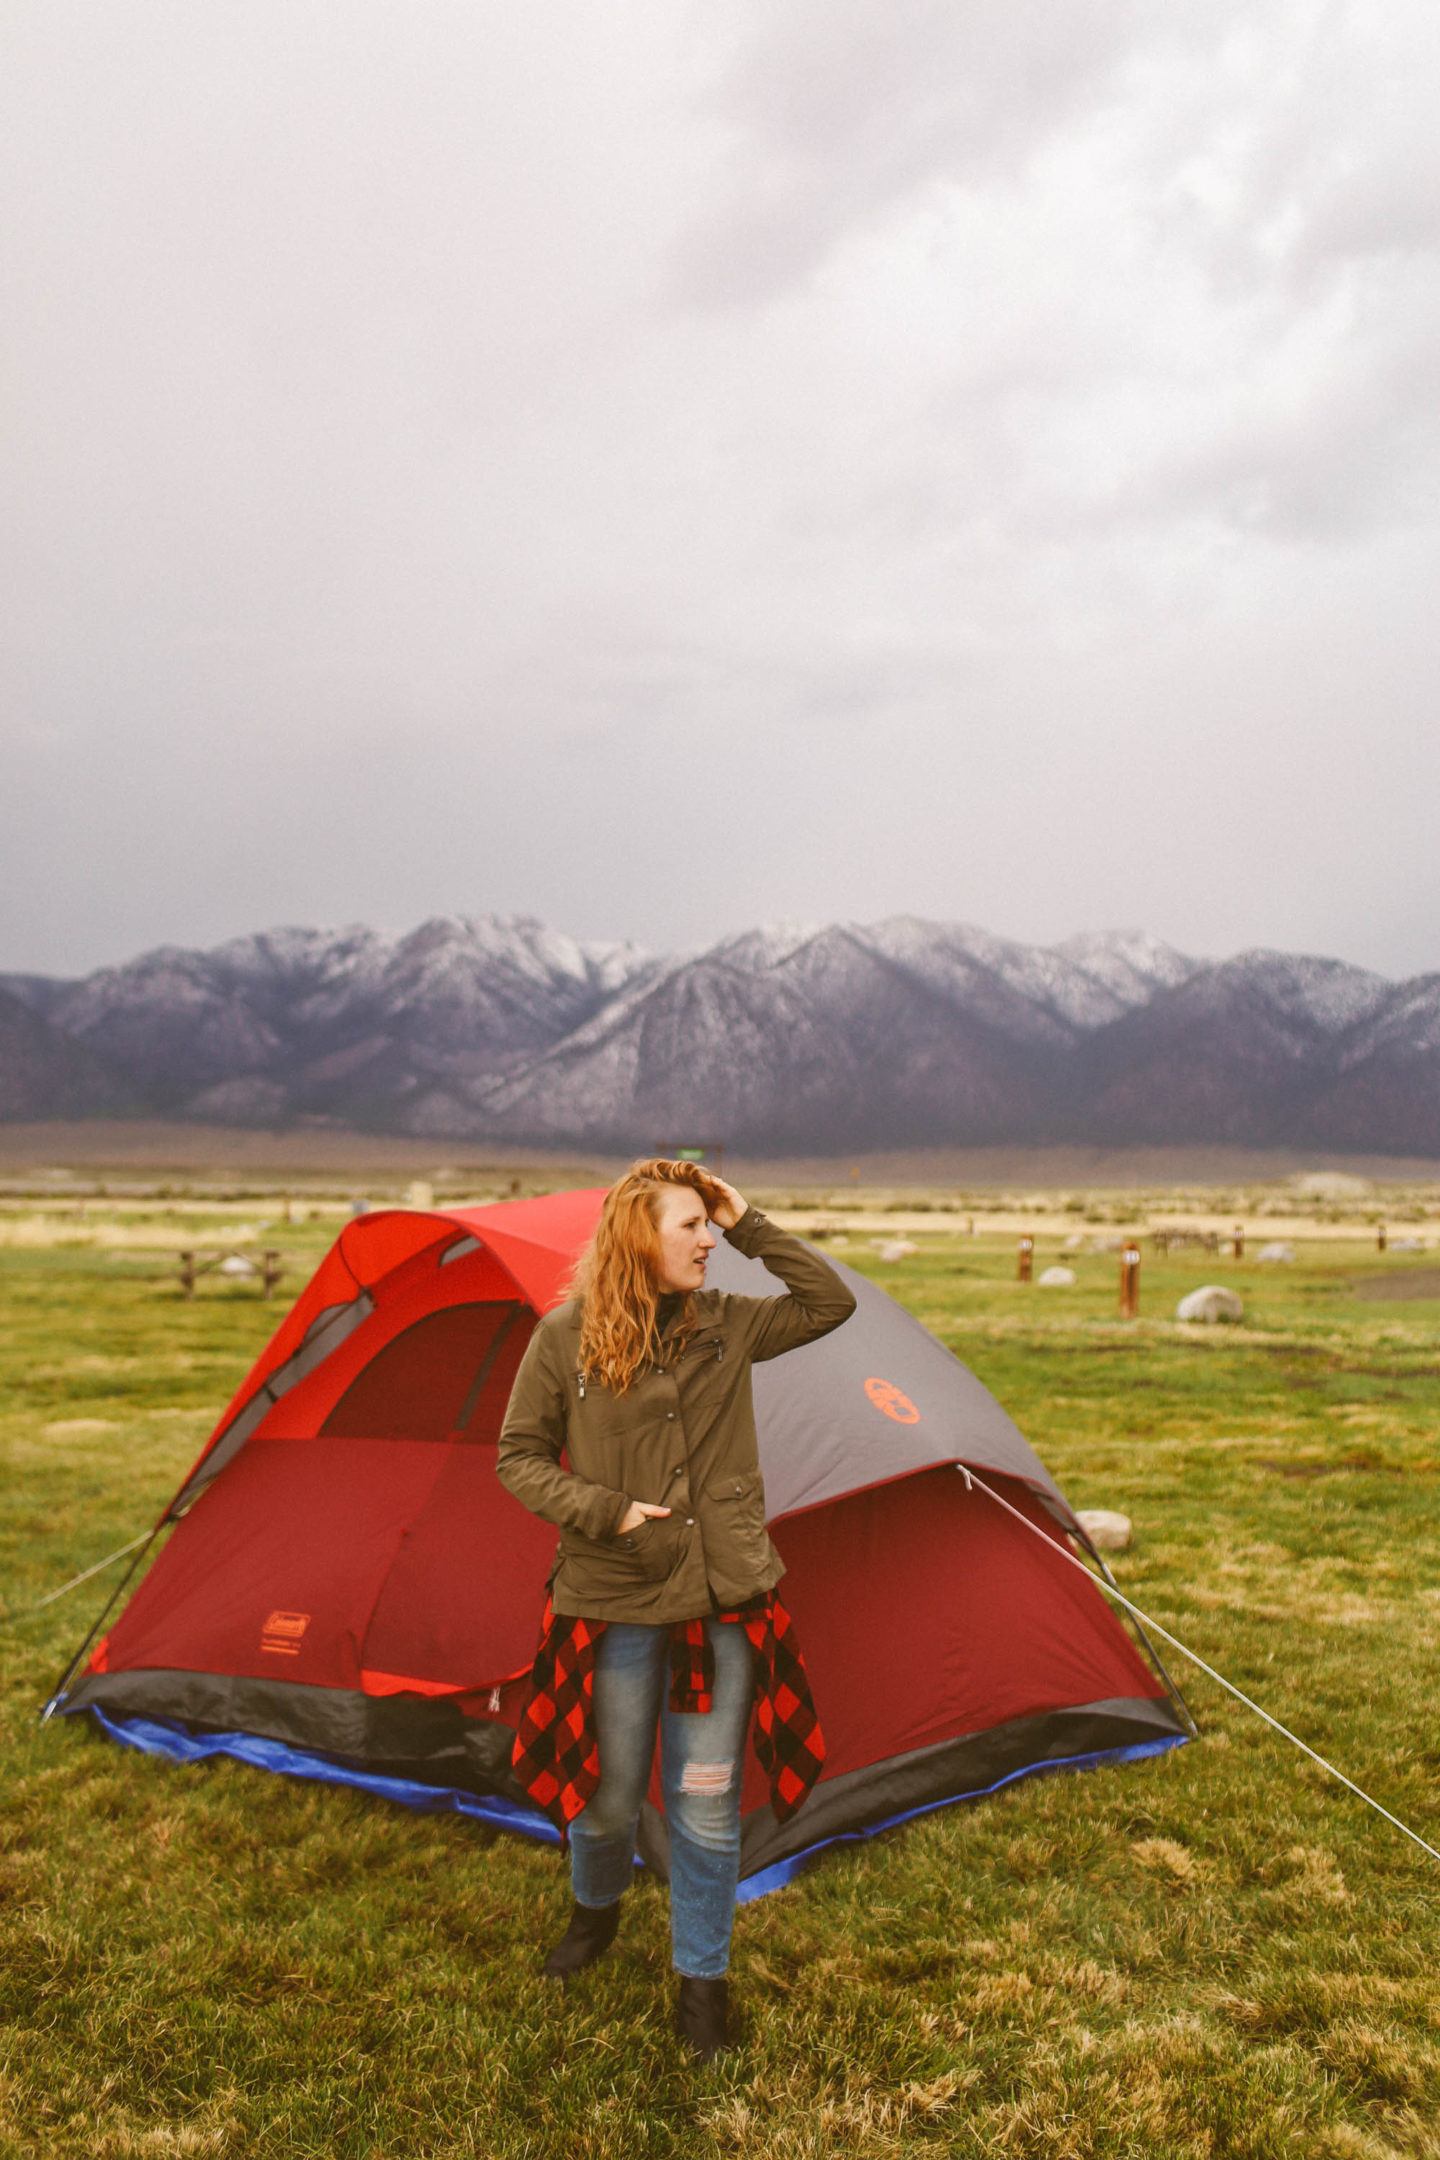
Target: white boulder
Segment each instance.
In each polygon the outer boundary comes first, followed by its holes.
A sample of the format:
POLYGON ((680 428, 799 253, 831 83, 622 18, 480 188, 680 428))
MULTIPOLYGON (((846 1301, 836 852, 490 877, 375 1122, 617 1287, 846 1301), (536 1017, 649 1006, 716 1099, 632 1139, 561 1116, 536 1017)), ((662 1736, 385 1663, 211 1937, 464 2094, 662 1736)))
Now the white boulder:
POLYGON ((1282 1241, 1273 1241, 1261 1247, 1256 1255, 1257 1261, 1272 1263, 1292 1263, 1295 1259, 1295 1250, 1293 1245, 1282 1241))
POLYGON ((1418 1237, 1391 1238, 1388 1242, 1388 1249, 1392 1252, 1421 1252, 1425 1250, 1424 1241, 1418 1237))
POLYGON ((1179 1321, 1210 1323, 1239 1322, 1244 1318, 1243 1301, 1237 1293, 1227 1287, 1211 1284, 1195 1289, 1180 1300, 1176 1309, 1176 1317, 1179 1321))
POLYGON ((1053 1265, 1046 1268, 1037 1279, 1039 1286, 1058 1287, 1073 1286, 1077 1278, 1074 1270, 1064 1265, 1053 1265))
POLYGON ((1126 1549, 1132 1540, 1132 1523, 1129 1517, 1118 1511, 1099 1509, 1077 1510, 1077 1519, 1086 1531, 1095 1547, 1102 1551, 1117 1551, 1126 1549))
POLYGON ((903 1259, 918 1251, 918 1245, 901 1237, 879 1242, 876 1248, 878 1258, 884 1262, 895 1262, 903 1259))
POLYGON ((253 1260, 238 1254, 230 1254, 218 1263, 217 1272, 222 1275, 232 1277, 249 1277, 258 1272, 256 1264, 253 1260))

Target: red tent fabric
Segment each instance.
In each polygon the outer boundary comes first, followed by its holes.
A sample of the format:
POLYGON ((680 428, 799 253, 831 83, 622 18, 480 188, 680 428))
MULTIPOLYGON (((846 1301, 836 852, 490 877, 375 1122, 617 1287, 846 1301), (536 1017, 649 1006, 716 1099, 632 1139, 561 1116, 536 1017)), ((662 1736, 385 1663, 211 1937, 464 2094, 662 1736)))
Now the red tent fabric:
MULTIPOLYGON (((377 1787, 414 1806, 445 1805, 553 1838, 509 1773, 510 1745, 535 1645, 556 1532, 522 1508, 495 1478, 495 1443, 515 1371, 537 1316, 558 1301, 604 1197, 600 1188, 463 1210, 382 1212, 350 1221, 245 1379, 162 1518, 169 1539, 60 1709, 92 1712, 117 1738, 179 1756, 227 1750, 275 1769, 377 1787)), ((1051 1548, 1084 1536, 1058 1488, 993 1397, 939 1342, 865 1277, 841 1267, 860 1303, 845 1328, 752 1373, 772 1534, 788 1568, 782 1587, 807 1657, 829 1753, 824 1777, 790 1824, 776 1825, 753 1754, 742 1782, 742 1897, 775 1886, 812 1850, 1051 1765, 1121 1759, 1181 1743, 1194 1727, 1162 1671, 1145 1660, 1099 1591, 1051 1548), (968 1463, 1035 1526, 1027 1530, 955 1472, 968 1463)), ((724 1289, 774 1295, 775 1278, 722 1243, 709 1276, 724 1289)), ((657 1774, 641 1828, 641 1856, 665 1873, 668 1846, 657 1774)))

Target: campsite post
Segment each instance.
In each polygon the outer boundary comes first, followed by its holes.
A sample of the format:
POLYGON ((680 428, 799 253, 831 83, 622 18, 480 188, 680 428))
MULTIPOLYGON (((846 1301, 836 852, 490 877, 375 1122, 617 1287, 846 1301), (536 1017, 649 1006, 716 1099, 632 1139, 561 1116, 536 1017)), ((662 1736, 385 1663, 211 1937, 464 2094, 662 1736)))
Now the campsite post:
POLYGON ((1138 1316, 1139 1292, 1139 1280, 1141 1253, 1137 1242, 1132 1239, 1127 1241, 1121 1252, 1120 1283, 1120 1313, 1122 1317, 1134 1317, 1138 1316))
POLYGON ((1018 1257, 1017 1278, 1020 1282, 1029 1283, 1032 1279, 1034 1239, 1027 1235, 1021 1237, 1018 1242, 1018 1257))

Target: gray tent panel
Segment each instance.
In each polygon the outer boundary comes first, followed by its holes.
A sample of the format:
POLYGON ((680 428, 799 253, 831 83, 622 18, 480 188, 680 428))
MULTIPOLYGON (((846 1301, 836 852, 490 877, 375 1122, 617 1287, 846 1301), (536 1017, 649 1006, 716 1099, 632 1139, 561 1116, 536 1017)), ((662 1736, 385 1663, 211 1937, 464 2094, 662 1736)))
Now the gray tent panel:
MULTIPOLYGON (((1065 1529, 1078 1530, 1073 1511, 1040 1459, 993 1395, 936 1337, 873 1281, 825 1255, 857 1297, 857 1311, 844 1325, 820 1340, 753 1366, 753 1389, 769 1515, 773 1519, 938 1465, 963 1463, 1021 1480, 1040 1496, 1065 1529), (765 1443, 766 1432, 784 1436, 783 1453, 765 1443)), ((707 1285, 749 1297, 784 1294, 775 1275, 723 1241, 709 1260, 707 1285)))

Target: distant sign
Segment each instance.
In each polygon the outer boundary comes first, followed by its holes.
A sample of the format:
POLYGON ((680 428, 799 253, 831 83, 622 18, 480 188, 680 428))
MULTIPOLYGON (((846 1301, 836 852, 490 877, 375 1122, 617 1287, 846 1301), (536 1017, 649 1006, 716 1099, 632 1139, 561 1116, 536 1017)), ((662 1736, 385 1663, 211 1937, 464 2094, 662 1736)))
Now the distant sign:
POLYGON ((676 1146, 670 1143, 655 1146, 654 1154, 665 1159, 694 1163, 708 1163, 719 1175, 726 1151, 722 1143, 713 1141, 685 1146, 676 1146))

